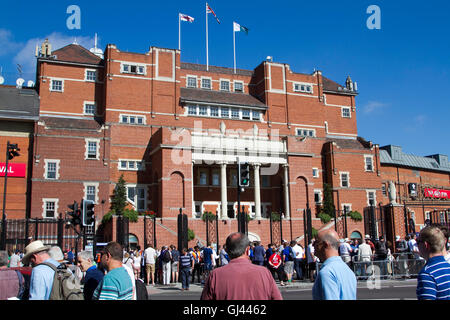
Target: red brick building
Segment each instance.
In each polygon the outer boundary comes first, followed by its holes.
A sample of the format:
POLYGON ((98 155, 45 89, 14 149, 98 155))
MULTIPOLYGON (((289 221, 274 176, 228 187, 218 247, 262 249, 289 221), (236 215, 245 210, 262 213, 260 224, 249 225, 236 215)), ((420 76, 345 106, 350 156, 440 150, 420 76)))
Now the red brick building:
MULTIPOLYGON (((69 203, 82 198, 95 200, 98 224, 109 210, 111 195, 121 174, 126 181, 129 205, 138 211, 154 210, 157 214, 157 230, 158 244, 176 243, 178 213, 180 208, 189 216, 188 225, 203 242, 206 238, 205 223, 200 219, 203 213, 209 211, 219 215, 219 242, 223 244, 228 234, 237 230, 237 159, 251 163, 250 187, 241 194, 241 204, 253 219, 249 223, 249 236, 266 244, 270 241, 270 213, 281 212, 283 217, 283 239, 303 238, 305 231, 304 211, 312 208, 312 226, 316 229, 334 226, 334 221, 324 225, 317 216, 324 197, 324 183, 331 185, 335 209, 362 212, 370 205, 389 204, 382 190, 383 174, 391 171, 380 163, 379 146, 357 136, 357 115, 356 92, 349 76, 342 86, 316 71, 311 74, 296 73, 286 64, 264 61, 253 70, 237 70, 180 62, 180 51, 153 47, 144 53, 123 52, 113 44, 108 45, 103 55, 96 55, 79 45, 73 44, 52 52, 43 47, 37 63, 37 87, 40 97, 40 118, 35 129, 36 140, 34 152, 31 211, 33 216, 52 217, 65 212, 69 203)), ((365 222, 346 219, 347 236, 355 237, 368 232, 365 222)), ((141 217, 138 223, 130 223, 130 233, 143 245, 143 225, 141 217)), ((110 225, 103 234, 105 241, 115 239, 114 225, 110 225)), ((341 226, 345 219, 341 217, 337 223, 341 226)))

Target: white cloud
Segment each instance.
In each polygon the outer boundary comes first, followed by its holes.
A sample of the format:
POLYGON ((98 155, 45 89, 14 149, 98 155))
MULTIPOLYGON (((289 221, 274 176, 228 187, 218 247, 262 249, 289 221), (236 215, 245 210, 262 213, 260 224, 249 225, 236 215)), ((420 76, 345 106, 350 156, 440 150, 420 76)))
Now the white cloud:
POLYGON ((374 112, 388 106, 388 104, 383 103, 375 101, 370 101, 365 105, 363 107, 363 112, 367 114, 374 112))
POLYGON ((23 44, 14 41, 12 33, 8 30, 4 29, 0 29, 0 56, 3 56, 15 51, 17 51, 23 44))
MULTIPOLYGON (((40 46, 47 38, 52 46, 52 51, 54 51, 72 43, 74 43, 75 37, 71 36, 68 36, 58 32, 54 32, 49 35, 42 37, 38 38, 34 38, 27 41, 25 45, 20 45, 19 51, 13 59, 14 64, 20 64, 22 68, 24 74, 34 74, 36 70, 36 56, 35 58, 36 45, 40 46)), ((76 37, 76 42, 80 45, 88 49, 92 48, 94 45, 94 37, 76 37)))

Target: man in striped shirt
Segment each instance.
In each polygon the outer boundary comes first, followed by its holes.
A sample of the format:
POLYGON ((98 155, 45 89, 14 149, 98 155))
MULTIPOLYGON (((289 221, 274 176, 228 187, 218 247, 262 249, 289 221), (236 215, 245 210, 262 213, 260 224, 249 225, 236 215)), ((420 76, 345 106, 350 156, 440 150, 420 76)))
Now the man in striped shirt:
POLYGON ((121 245, 116 242, 110 242, 104 249, 101 258, 101 262, 108 272, 99 284, 93 294, 93 300, 133 300, 133 286, 131 278, 122 263, 123 257, 123 250, 121 245))
POLYGON ((416 293, 419 300, 450 300, 450 264, 444 259, 445 240, 445 236, 438 226, 429 226, 421 230, 418 241, 417 242, 420 254, 427 262, 423 269, 419 273, 416 293))

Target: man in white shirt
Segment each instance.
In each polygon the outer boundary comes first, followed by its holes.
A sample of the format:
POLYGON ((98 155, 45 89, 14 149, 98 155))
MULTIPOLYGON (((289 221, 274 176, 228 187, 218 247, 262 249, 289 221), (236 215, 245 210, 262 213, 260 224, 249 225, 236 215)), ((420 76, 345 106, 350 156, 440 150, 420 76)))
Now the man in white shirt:
POLYGON ((372 252, 370 245, 367 244, 365 239, 360 240, 362 241, 358 248, 358 255, 357 253, 358 260, 359 265, 360 263, 361 269, 361 274, 364 278, 366 275, 366 271, 367 267, 371 260, 372 252))
POLYGON ((146 266, 147 282, 148 286, 151 278, 152 285, 154 286, 155 284, 155 266, 157 255, 157 253, 155 249, 150 246, 149 247, 145 249, 144 254, 146 266))
POLYGON ((349 239, 347 238, 342 242, 341 243, 339 249, 340 255, 343 261, 348 264, 351 262, 351 258, 350 253, 353 251, 349 243, 349 239))
POLYGON ((298 241, 293 248, 292 246, 292 250, 293 250, 296 257, 294 260, 294 269, 296 272, 298 281, 303 279, 302 265, 303 261, 303 248, 299 245, 298 241))
POLYGON ((20 261, 21 259, 19 254, 19 250, 16 250, 14 254, 10 257, 10 260, 9 267, 13 268, 14 267, 20 267, 20 261))

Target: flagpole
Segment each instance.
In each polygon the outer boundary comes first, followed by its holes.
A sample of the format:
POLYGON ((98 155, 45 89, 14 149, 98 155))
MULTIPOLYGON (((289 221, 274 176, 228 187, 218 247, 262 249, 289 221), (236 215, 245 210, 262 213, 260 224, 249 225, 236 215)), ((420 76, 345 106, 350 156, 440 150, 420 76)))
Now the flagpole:
POLYGON ((180 52, 181 50, 181 17, 179 12, 179 39, 178 43, 179 41, 179 45, 178 48, 180 52))
POLYGON ((235 36, 234 21, 233 24, 233 44, 234 60, 234 73, 236 73, 236 57, 235 42, 235 36))
POLYGON ((206 13, 206 65, 207 71, 209 71, 209 64, 208 47, 208 9, 207 11, 208 4, 206 3, 205 11, 206 13))

